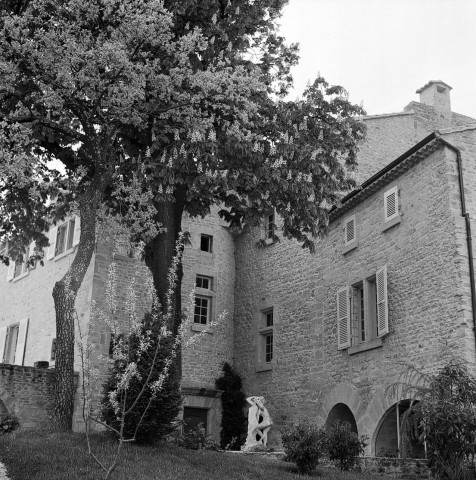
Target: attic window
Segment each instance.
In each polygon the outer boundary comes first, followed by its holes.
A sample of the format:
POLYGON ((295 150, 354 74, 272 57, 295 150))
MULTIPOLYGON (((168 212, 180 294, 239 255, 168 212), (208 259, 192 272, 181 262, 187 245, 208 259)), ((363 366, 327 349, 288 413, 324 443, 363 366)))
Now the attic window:
POLYGON ((437 87, 437 92, 440 93, 444 93, 446 92, 446 88, 441 86, 437 86, 436 89, 437 87))

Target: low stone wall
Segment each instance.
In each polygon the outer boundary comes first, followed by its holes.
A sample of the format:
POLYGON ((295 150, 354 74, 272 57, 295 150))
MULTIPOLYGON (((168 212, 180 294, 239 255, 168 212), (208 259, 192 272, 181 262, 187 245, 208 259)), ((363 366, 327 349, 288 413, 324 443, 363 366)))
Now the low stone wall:
POLYGON ((431 478, 430 474, 426 465, 426 459, 395 458, 380 457, 362 457, 360 465, 361 469, 368 472, 388 475, 393 477, 404 476, 404 478, 413 479, 422 479, 431 478))
MULTIPOLYGON (((54 406, 54 388, 55 370, 25 366, 20 366, 5 364, 0 364, 0 416, 10 413, 14 413, 18 418, 22 428, 43 428, 51 425, 54 406)), ((75 382, 77 385, 78 374, 75 373, 75 382)))

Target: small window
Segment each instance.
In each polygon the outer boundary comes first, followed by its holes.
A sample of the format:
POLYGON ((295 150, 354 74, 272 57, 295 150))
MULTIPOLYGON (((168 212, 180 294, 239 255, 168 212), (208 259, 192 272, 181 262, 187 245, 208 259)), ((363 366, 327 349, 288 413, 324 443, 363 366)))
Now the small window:
POLYGON ((56 243, 55 256, 59 255, 65 251, 65 244, 68 224, 66 223, 58 227, 57 232, 56 243))
POLYGON ((265 235, 266 239, 268 239, 273 240, 275 233, 276 228, 275 221, 275 216, 274 212, 266 216, 265 235))
POLYGON ((259 340, 258 353, 259 361, 262 370, 270 369, 272 363, 274 351, 274 308, 268 308, 260 312, 259 340))
POLYGON ((205 289, 210 290, 212 289, 212 278, 210 277, 198 275, 196 277, 196 287, 205 289))
POLYGON ((385 192, 384 197, 384 212, 385 222, 393 219, 399 216, 398 209, 398 190, 396 186, 391 189, 385 192))
POLYGON ((15 262, 14 267, 14 273, 13 278, 16 278, 22 275, 27 272, 28 272, 28 266, 27 262, 29 257, 29 251, 27 251, 27 252, 23 254, 23 261, 21 262, 15 262))
POLYGON ((446 92, 446 88, 441 86, 437 86, 436 88, 438 93, 444 93, 446 92))
POLYGON ((344 228, 344 243, 346 246, 350 244, 356 240, 356 224, 355 215, 353 215, 345 221, 344 228))
POLYGON ((80 218, 76 216, 57 226, 52 226, 49 230, 49 246, 47 255, 47 259, 51 260, 60 255, 71 250, 79 243, 81 230, 80 227, 80 218))
POLYGON ((51 354, 50 358, 53 363, 56 359, 56 338, 54 338, 53 340, 52 338, 51 354))
POLYGON ((213 236, 209 235, 202 234, 200 240, 200 250, 205 252, 212 253, 213 236))

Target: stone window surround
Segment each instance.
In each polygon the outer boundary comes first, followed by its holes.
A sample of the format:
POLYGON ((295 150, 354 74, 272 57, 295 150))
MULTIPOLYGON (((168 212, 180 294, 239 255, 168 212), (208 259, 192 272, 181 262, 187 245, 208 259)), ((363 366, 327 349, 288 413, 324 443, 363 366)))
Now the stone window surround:
MULTIPOLYGON (((217 281, 218 276, 216 270, 203 267, 199 267, 199 270, 191 272, 192 274, 192 278, 196 281, 197 276, 203 277, 207 277, 211 279, 211 289, 206 289, 195 287, 195 295, 201 297, 205 297, 210 299, 210 306, 209 321, 211 322, 215 319, 216 315, 217 302, 216 298, 217 286, 218 288, 217 281)), ((210 327, 208 323, 204 325, 196 323, 195 324, 192 319, 191 331, 199 332, 204 331, 209 334, 213 334, 215 330, 210 327)), ((206 251, 201 253, 207 253, 206 251)))
POLYGON ((277 319, 276 309, 274 305, 268 304, 262 304, 255 315, 255 324, 257 328, 256 341, 257 341, 256 348, 255 360, 256 372, 272 371, 276 358, 275 343, 275 327, 277 319), (273 357, 271 362, 265 362, 266 346, 266 338, 271 335, 273 335, 273 357), (266 315, 271 309, 273 312, 273 326, 266 326, 266 315))

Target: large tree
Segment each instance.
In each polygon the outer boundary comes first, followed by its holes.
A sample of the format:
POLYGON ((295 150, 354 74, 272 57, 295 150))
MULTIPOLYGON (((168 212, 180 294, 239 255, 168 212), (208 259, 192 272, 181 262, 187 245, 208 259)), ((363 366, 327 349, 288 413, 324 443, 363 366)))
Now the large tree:
POLYGON ((2 11, 0 41, 0 172, 1 220, 0 239, 9 239, 8 258, 21 261, 26 247, 32 239, 36 241, 36 256, 41 259, 48 239, 45 233, 49 224, 72 212, 79 213, 81 220, 81 236, 75 257, 65 276, 56 283, 53 292, 56 315, 57 342, 55 418, 61 429, 71 429, 73 405, 74 308, 75 298, 93 254, 96 238, 96 213, 123 163, 134 164, 122 146, 121 131, 126 126, 139 132, 146 128, 151 115, 164 115, 178 106, 170 98, 176 83, 185 80, 176 75, 177 71, 186 70, 190 52, 199 51, 203 42, 198 32, 190 31, 176 40, 171 32, 171 16, 158 0, 32 0, 24 8, 2 11), (156 98, 165 100, 151 110, 144 112, 146 85, 156 98), (64 170, 61 174, 50 165, 52 160, 60 162, 64 170))
MULTIPOLYGON (((73 402, 74 300, 93 253, 99 206, 107 205, 110 212, 142 210, 141 199, 150 197, 154 223, 165 228, 151 238, 136 228, 136 237, 147 241, 146 262, 152 273, 159 300, 165 305, 166 280, 184 211, 195 217, 207 214, 212 205, 222 205, 221 215, 235 227, 254 224, 273 207, 284 221, 283 235, 297 239, 312 249, 312 238, 325 231, 329 206, 354 184, 348 172, 355 164, 357 144, 363 133, 363 125, 353 117, 362 110, 348 102, 342 87, 331 87, 320 77, 307 90, 302 100, 291 102, 282 100, 290 84, 289 68, 297 61, 296 46, 287 47, 277 33, 277 20, 285 0, 202 0, 166 0, 166 8, 159 0, 33 0, 13 2, 11 12, 0 11, 2 31, 0 41, 0 194, 2 198, 0 240, 8 238, 11 248, 8 256, 17 261, 32 238, 36 243, 36 254, 40 259, 48 241, 45 231, 49 223, 75 211, 81 216, 81 235, 75 259, 65 276, 56 283, 53 294, 57 320, 57 361, 56 418, 60 428, 71 429, 73 402), (58 172, 51 168, 50 160, 60 161, 65 171, 58 172)), ((180 281, 175 296, 176 328, 180 313, 180 281)))

